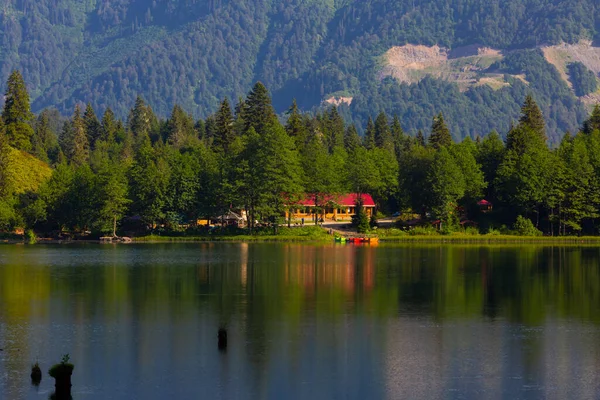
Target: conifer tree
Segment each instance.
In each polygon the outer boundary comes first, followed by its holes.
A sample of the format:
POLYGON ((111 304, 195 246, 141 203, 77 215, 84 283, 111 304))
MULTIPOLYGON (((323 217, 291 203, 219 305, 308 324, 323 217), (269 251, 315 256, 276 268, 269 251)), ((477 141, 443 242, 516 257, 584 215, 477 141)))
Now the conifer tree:
POLYGON ((421 146, 425 146, 426 143, 424 134, 423 134, 422 130, 418 130, 417 134, 415 138, 417 144, 421 146))
POLYGON ((338 112, 337 107, 331 106, 329 110, 319 117, 321 131, 324 135, 329 154, 333 154, 336 148, 343 148, 345 127, 343 119, 338 112))
POLYGON ((405 149, 407 145, 406 141, 406 137, 403 130, 401 125, 400 120, 397 114, 394 114, 393 120, 390 129, 392 137, 394 149, 397 159, 400 159, 401 155, 401 152, 405 149))
POLYGON ((214 115, 213 115, 206 117, 205 124, 205 132, 204 139, 207 144, 211 144, 214 139, 216 132, 216 121, 214 115))
POLYGON ((91 149, 95 148, 96 141, 100 139, 102 135, 101 126, 99 121, 91 104, 92 103, 87 103, 83 118, 84 120, 85 129, 89 144, 91 149))
POLYGON ((384 112, 380 112, 375 121, 375 140, 376 146, 380 148, 385 149, 392 151, 394 148, 394 144, 390 128, 386 114, 384 112))
POLYGON ((295 98, 293 102, 288 111, 288 119, 285 127, 287 134, 294 140, 297 149, 303 148, 306 142, 307 131, 302 119, 302 115, 300 114, 295 98))
POLYGON ((374 149, 376 146, 375 133, 375 125, 371 117, 369 117, 366 128, 365 133, 363 145, 369 150, 374 149))
POLYGON ((596 104, 589 118, 584 123, 583 128, 583 132, 589 135, 593 133, 596 130, 600 130, 600 104, 596 104))
POLYGON ((353 124, 346 129, 346 132, 344 138, 344 145, 347 152, 351 153, 358 147, 362 146, 361 140, 355 125, 353 124))
POLYGON ((136 142, 143 141, 145 136, 149 137, 151 128, 151 118, 149 110, 141 96, 137 96, 134 107, 131 111, 129 116, 128 127, 133 134, 134 139, 136 142))
POLYGON ((34 135, 32 138, 32 154, 44 161, 48 162, 49 160, 48 152, 56 147, 56 135, 51 129, 48 116, 48 113, 45 109, 39 116, 35 124, 34 135))
POLYGON ((547 139, 546 134, 545 121, 542 112, 533 98, 531 94, 527 95, 524 103, 521 109, 521 116, 519 122, 519 126, 525 126, 531 129, 545 143, 547 139))
POLYGON ((225 98, 215 116, 215 130, 214 139, 212 144, 213 148, 216 151, 227 154, 231 145, 235 139, 234 125, 234 121, 231 108, 228 99, 225 98))
POLYGON ((31 138, 33 135, 33 129, 29 123, 33 118, 30 108, 30 99, 23 77, 19 71, 15 70, 10 75, 7 82, 7 89, 5 95, 5 101, 2 116, 9 145, 21 150, 28 151, 31 149, 31 138))
POLYGON ((79 105, 76 105, 71 124, 71 128, 72 132, 71 141, 68 145, 68 150, 66 153, 68 159, 76 165, 82 165, 88 162, 90 149, 88 138, 85 129, 85 123, 83 119, 79 105))
POLYGON ((167 136, 166 141, 176 148, 180 148, 195 136, 194 133, 194 123, 192 118, 184 111, 182 107, 176 104, 173 109, 170 117, 167 123, 167 136))
POLYGON ((270 97, 267 89, 261 82, 257 82, 249 94, 246 100, 244 114, 244 118, 246 125, 246 131, 252 126, 259 135, 264 131, 265 127, 277 121, 276 115, 272 106, 270 97))
POLYGON ((438 149, 442 147, 449 146, 452 144, 452 137, 450 132, 444 120, 442 112, 438 116, 433 119, 432 130, 431 135, 429 138, 429 143, 433 148, 438 149))
POLYGON ((115 116, 113 112, 110 108, 107 108, 103 116, 100 131, 101 132, 100 139, 106 142, 111 143, 116 139, 117 128, 117 124, 115 116))

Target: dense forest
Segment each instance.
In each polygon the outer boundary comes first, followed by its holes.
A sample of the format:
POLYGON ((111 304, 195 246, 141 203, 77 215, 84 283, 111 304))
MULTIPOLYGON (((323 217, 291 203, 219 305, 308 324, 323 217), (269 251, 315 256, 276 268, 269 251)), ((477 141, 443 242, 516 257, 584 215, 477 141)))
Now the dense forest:
MULTIPOLYGON (((259 81, 246 96, 233 105, 226 97, 215 114, 196 120, 177 104, 167 119, 160 119, 140 96, 124 121, 108 109, 99 117, 92 106, 75 106, 72 116, 56 132, 58 113, 47 109, 36 116, 31 112, 29 95, 21 73, 14 71, 8 79, 0 127, 0 229, 11 230, 21 227, 37 233, 111 233, 125 221, 136 220, 143 233, 156 229, 172 232, 187 229, 197 233, 196 221, 225 214, 229 210, 246 210, 249 230, 278 229, 287 210, 297 207, 298 201, 309 195, 318 207, 328 207, 327 194, 372 193, 381 213, 399 212, 428 224, 436 219, 443 233, 463 229, 467 219, 483 233, 513 229, 519 233, 533 235, 544 233, 554 235, 597 234, 600 221, 600 105, 596 107, 576 135, 566 134, 557 148, 549 148, 544 115, 531 95, 524 96, 519 119, 510 129, 505 141, 494 131, 482 138, 455 141, 442 113, 433 116, 430 133, 410 136, 404 132, 402 119, 382 112, 364 126, 365 135, 361 137, 355 124, 346 125, 335 106, 315 115, 300 112, 295 102, 289 107, 285 124, 280 124, 266 87, 259 81), (478 204, 484 198, 494 206, 483 214, 478 204)), ((354 221, 360 231, 368 230, 370 223, 362 212, 354 221)))
POLYGON ((99 114, 110 107, 118 118, 126 118, 138 94, 145 98, 160 118, 167 118, 175 104, 180 104, 196 118, 207 118, 219 109, 222 98, 239 99, 259 80, 273 91, 273 105, 278 114, 285 112, 294 97, 303 111, 323 112, 322 102, 332 96, 352 96, 352 104, 339 110, 346 123, 355 123, 361 135, 370 115, 381 112, 398 115, 410 135, 429 128, 431 115, 442 112, 456 140, 483 135, 495 128, 504 138, 512 121, 519 119, 519 104, 527 93, 533 93, 546 118, 548 138, 557 145, 565 131, 575 132, 587 117, 587 111, 578 98, 596 88, 589 71, 578 64, 571 65, 573 88, 558 75, 557 69, 543 58, 539 46, 599 39, 600 8, 595 0, 306 0, 94 0, 83 2, 72 0, 6 0, 0 10, 0 81, 5 81, 13 69, 21 70, 29 88, 35 113, 51 106, 68 116, 77 103, 90 103, 99 114), (451 50, 476 44, 501 50, 507 56, 494 72, 525 75, 526 82, 507 77, 508 86, 494 89, 485 85, 462 90, 454 83, 432 77, 413 84, 380 77, 381 57, 390 47, 408 44, 440 45, 451 50))

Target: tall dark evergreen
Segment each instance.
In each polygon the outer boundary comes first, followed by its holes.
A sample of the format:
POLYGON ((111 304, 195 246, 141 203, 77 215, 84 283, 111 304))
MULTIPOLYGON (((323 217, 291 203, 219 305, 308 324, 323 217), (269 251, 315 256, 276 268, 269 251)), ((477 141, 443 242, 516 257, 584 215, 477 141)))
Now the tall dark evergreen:
POLYGON ((117 129, 117 122, 115 116, 113 112, 110 108, 107 108, 103 116, 100 130, 101 134, 100 139, 107 142, 112 142, 116 139, 117 129))
POLYGON ((44 110, 38 117, 35 125, 34 134, 31 141, 32 143, 32 154, 44 161, 49 161, 49 152, 55 149, 57 145, 57 136, 52 130, 49 119, 48 112, 44 110))
POLYGON ((31 149, 31 138, 34 132, 30 124, 33 118, 30 107, 30 97, 20 71, 14 70, 10 75, 7 82, 7 87, 4 98, 4 106, 2 114, 2 118, 5 126, 5 130, 9 144, 14 147, 21 150, 28 151, 31 149))
POLYGON ((584 123, 583 128, 583 133, 590 134, 596 130, 600 130, 600 104, 596 104, 594 107, 592 112, 590 116, 584 123))
POLYGON ((442 112, 438 116, 433 119, 432 130, 431 134, 429 138, 429 143, 433 148, 438 149, 452 145, 452 137, 449 129, 446 124, 442 112))
POLYGON ((355 125, 353 124, 346 129, 346 132, 344 138, 344 146, 348 152, 353 152, 357 148, 362 146, 361 139, 359 135, 355 125))
POLYGON ((521 109, 521 116, 519 122, 519 126, 525 126, 529 128, 539 136, 544 142, 547 140, 546 131, 546 124, 542 113, 539 107, 531 94, 528 94, 523 105, 521 109))
POLYGON ((83 116, 86 134, 91 148, 95 148, 96 142, 101 138, 102 134, 102 128, 100 123, 91 104, 88 102, 83 116))
POLYGON ((424 134, 423 134, 422 130, 419 130, 415 138, 418 145, 425 146, 426 143, 424 134))
POLYGON ((167 123, 166 141, 176 148, 180 148, 191 141, 195 139, 194 122, 192 117, 184 111, 182 107, 176 104, 173 109, 170 117, 167 123))
POLYGON ((375 125, 371 117, 369 117, 366 128, 364 137, 363 142, 364 147, 368 149, 373 149, 377 146, 376 142, 375 133, 376 135, 375 129, 375 125))
POLYGON ((301 113, 300 114, 295 98, 293 102, 288 111, 288 119, 285 128, 287 133, 294 141, 296 145, 296 148, 300 149, 305 145, 307 137, 307 133, 306 126, 304 125, 301 113))
POLYGON ((391 131, 386 114, 382 112, 378 114, 378 115, 375 121, 375 142, 377 147, 388 150, 393 151, 394 147, 394 143, 391 131))
POLYGON ((215 117, 215 128, 214 139, 212 144, 214 149, 219 152, 228 153, 230 147, 235 139, 234 120, 231 108, 228 99, 224 99, 215 117))
POLYGON ((247 97, 245 105, 244 118, 247 130, 252 126, 259 135, 264 131, 267 126, 272 124, 277 121, 276 115, 272 105, 270 96, 266 87, 261 82, 257 82, 247 97))
POLYGON ((134 107, 131 111, 129 116, 128 127, 133 134, 135 141, 143 141, 145 137, 150 135, 151 125, 151 116, 148 107, 140 95, 136 99, 134 107))
POLYGON ((79 105, 76 105, 71 124, 71 140, 65 152, 69 161, 78 166, 86 164, 89 158, 90 150, 90 146, 87 134, 85 128, 85 122, 82 115, 81 110, 79 105))

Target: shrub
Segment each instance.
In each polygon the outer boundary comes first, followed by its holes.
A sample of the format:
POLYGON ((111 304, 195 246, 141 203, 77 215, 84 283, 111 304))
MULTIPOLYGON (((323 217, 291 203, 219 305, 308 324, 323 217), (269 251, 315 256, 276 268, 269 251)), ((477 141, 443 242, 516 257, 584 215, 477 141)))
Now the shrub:
POLYGON ((542 232, 536 228, 533 224, 529 219, 522 216, 518 216, 513 226, 513 234, 523 236, 541 236, 542 232))
POLYGON ((28 229, 25 233, 25 238, 26 242, 30 244, 34 244, 37 242, 37 238, 35 233, 32 229, 28 229))

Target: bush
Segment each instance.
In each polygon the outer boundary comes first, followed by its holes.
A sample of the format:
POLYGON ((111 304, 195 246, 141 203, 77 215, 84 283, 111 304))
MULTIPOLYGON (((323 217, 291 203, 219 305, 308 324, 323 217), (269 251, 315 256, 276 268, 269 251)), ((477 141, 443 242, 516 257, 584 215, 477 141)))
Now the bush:
POLYGON ((521 236, 541 236, 542 232, 536 228, 533 224, 529 219, 522 216, 518 216, 513 226, 513 234, 521 236))
POLYGON ((32 229, 28 229, 25 233, 25 238, 26 242, 30 244, 34 244, 37 242, 37 238, 35 233, 32 229))
POLYGON ((479 230, 477 228, 473 227, 467 227, 464 233, 467 235, 472 236, 476 236, 480 234, 479 230))

